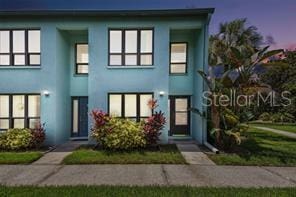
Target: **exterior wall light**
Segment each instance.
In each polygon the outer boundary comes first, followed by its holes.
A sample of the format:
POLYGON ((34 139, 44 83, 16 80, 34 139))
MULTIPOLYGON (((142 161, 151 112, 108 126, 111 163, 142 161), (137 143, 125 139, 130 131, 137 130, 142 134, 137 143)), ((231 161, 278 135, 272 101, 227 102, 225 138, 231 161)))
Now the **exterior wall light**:
POLYGON ((159 94, 160 96, 164 96, 165 92, 164 91, 160 91, 159 94))
POLYGON ((47 97, 50 95, 50 92, 46 90, 44 92, 43 90, 43 95, 47 97))

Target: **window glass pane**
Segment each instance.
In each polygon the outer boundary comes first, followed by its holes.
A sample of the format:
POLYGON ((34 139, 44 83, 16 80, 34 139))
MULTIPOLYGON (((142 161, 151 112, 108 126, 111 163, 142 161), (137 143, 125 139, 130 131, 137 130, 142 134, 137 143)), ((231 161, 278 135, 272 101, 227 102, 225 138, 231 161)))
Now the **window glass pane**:
POLYGON ((14 127, 12 128, 24 128, 25 127, 24 124, 24 119, 14 119, 14 126, 13 124, 14 127))
POLYGON ((120 30, 113 30, 111 31, 110 32, 110 47, 109 45, 110 49, 110 52, 113 53, 121 53, 122 51, 122 31, 120 30))
POLYGON ((0 117, 3 118, 9 117, 9 96, 0 96, 0 117))
POLYGON ((75 133, 79 132, 78 131, 78 100, 73 100, 73 128, 72 132, 75 133))
POLYGON ((33 129, 33 128, 37 127, 36 126, 40 121, 40 119, 29 119, 29 128, 33 129))
POLYGON ((40 55, 30 55, 30 63, 29 61, 30 65, 40 65, 40 55))
POLYGON ((152 55, 141 55, 141 65, 152 65, 152 55))
POLYGON ((28 97, 28 116, 31 117, 40 117, 40 96, 38 95, 31 95, 29 96, 28 97))
POLYGON ((88 45, 86 44, 78 44, 77 47, 76 55, 77 59, 77 63, 88 63, 88 45))
POLYGON ((175 116, 175 125, 186 125, 188 124, 187 117, 187 113, 176 113, 175 116))
POLYGON ((143 117, 148 117, 152 115, 152 111, 149 107, 148 104, 149 100, 153 99, 152 98, 152 95, 140 95, 140 116, 143 117))
POLYGON ((178 98, 180 99, 176 99, 175 102, 175 110, 180 112, 181 111, 187 111, 188 109, 187 110, 188 106, 188 102, 187 99, 178 98))
POLYGON ((125 31, 125 52, 128 53, 136 53, 137 51, 137 31, 133 31, 127 30, 129 31, 125 31))
POLYGON ((171 73, 186 73, 186 64, 171 64, 170 67, 171 67, 170 70, 171 73))
POLYGON ((110 55, 110 65, 122 65, 122 56, 120 55, 110 55))
POLYGON ((125 65, 137 65, 137 55, 125 55, 125 65))
POLYGON ((177 44, 171 44, 171 63, 176 63, 180 62, 181 63, 185 63, 186 61, 186 53, 187 47, 186 43, 179 43, 177 44))
POLYGON ((0 119, 0 129, 9 129, 9 120, 5 119, 0 119))
POLYGON ((14 55, 14 65, 25 65, 25 55, 14 55))
POLYGON ((119 95, 111 94, 113 95, 109 95, 109 114, 112 116, 116 116, 114 117, 118 116, 120 117, 122 113, 122 97, 123 96, 119 95))
POLYGON ((87 74, 88 72, 88 65, 77 65, 77 73, 82 74, 87 74))
POLYGON ((21 30, 23 31, 13 31, 13 52, 18 52, 22 53, 25 52, 25 31, 21 30))
POLYGON ((13 95, 13 117, 24 117, 25 103, 25 96, 23 95, 13 95))
POLYGON ((153 35, 152 30, 142 30, 141 33, 141 52, 143 53, 147 53, 151 52, 152 53, 153 40, 152 40, 153 35))
POLYGON ((10 43, 9 45, 10 38, 9 31, 0 31, 0 53, 9 53, 10 51, 10 43))
POLYGON ((137 96, 135 95, 125 95, 125 117, 136 117, 137 115, 137 96))
POLYGON ((10 56, 8 55, 0 55, 0 65, 10 65, 10 56))
POLYGON ((30 53, 40 53, 40 30, 29 30, 28 33, 28 48, 30 53))

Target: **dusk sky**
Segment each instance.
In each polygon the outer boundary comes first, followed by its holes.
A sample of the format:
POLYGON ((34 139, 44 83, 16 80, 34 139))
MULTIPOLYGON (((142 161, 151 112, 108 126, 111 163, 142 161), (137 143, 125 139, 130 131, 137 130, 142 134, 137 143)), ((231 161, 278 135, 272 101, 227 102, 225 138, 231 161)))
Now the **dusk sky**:
POLYGON ((259 31, 265 36, 269 35, 273 36, 277 44, 274 48, 296 48, 296 0, 184 0, 197 6, 206 6, 215 7, 216 9, 212 19, 211 26, 211 33, 218 31, 219 23, 223 21, 229 21, 238 18, 248 18, 249 24, 257 26, 259 31))
POLYGON ((265 36, 270 35, 274 37, 276 44, 273 48, 289 48, 296 49, 296 0, 161 0, 159 1, 155 0, 151 0, 150 3, 161 2, 161 6, 170 5, 178 6, 187 4, 187 6, 192 7, 212 7, 217 8, 212 18, 210 30, 212 34, 218 31, 219 23, 239 18, 248 18, 249 24, 257 26, 259 31, 265 36))
POLYGON ((214 7, 216 9, 211 22, 210 32, 213 33, 217 32, 220 22, 228 21, 239 18, 248 18, 249 24, 257 26, 260 32, 265 36, 272 36, 277 44, 272 48, 296 48, 296 0, 0 0, 0 9, 29 8, 33 9, 37 9, 41 7, 45 9, 65 9, 69 8, 80 9, 128 9, 151 9, 155 8, 159 9, 176 8, 183 8, 187 7, 192 8, 199 8, 214 7))

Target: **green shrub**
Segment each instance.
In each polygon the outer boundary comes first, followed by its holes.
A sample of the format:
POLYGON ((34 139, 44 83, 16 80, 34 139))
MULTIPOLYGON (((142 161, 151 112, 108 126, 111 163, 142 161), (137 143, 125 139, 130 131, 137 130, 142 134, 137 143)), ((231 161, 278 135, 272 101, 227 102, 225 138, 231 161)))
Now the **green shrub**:
POLYGON ((101 111, 93 111, 92 114, 94 121, 94 127, 92 130, 92 137, 101 145, 106 149, 119 150, 125 150, 138 148, 145 147, 146 143, 145 137, 143 132, 143 128, 142 124, 126 119, 122 119, 111 117, 101 111))
POLYGON ((9 129, 8 131, 1 133, 0 142, 1 149, 8 150, 17 150, 30 148, 29 147, 33 137, 30 129, 18 129, 14 128, 16 129, 9 129))
POLYGON ((266 121, 270 121, 271 119, 271 115, 269 113, 265 112, 263 113, 259 116, 259 120, 266 121))
POLYGON ((5 132, 1 132, 3 133, 0 133, 0 150, 4 150, 5 149, 6 137, 5 132))

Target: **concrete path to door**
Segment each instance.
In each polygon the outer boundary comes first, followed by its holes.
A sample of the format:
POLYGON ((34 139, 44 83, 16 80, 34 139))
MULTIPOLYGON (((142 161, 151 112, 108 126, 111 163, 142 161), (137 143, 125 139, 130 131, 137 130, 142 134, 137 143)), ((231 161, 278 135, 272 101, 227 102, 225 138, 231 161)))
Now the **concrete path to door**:
POLYGON ((56 147, 54 150, 46 154, 38 160, 31 164, 34 165, 54 165, 61 164, 64 158, 70 154, 76 149, 83 144, 85 144, 88 142, 86 141, 70 141, 68 142, 56 147))
POLYGON ((269 128, 265 127, 260 127, 256 126, 255 128, 268 131, 282 135, 286 136, 287 137, 296 139, 296 133, 289 132, 276 129, 269 128))
POLYGON ((215 163, 208 158, 206 154, 202 152, 200 148, 193 142, 176 142, 177 146, 182 155, 185 159, 188 164, 207 165, 215 165, 215 163))

